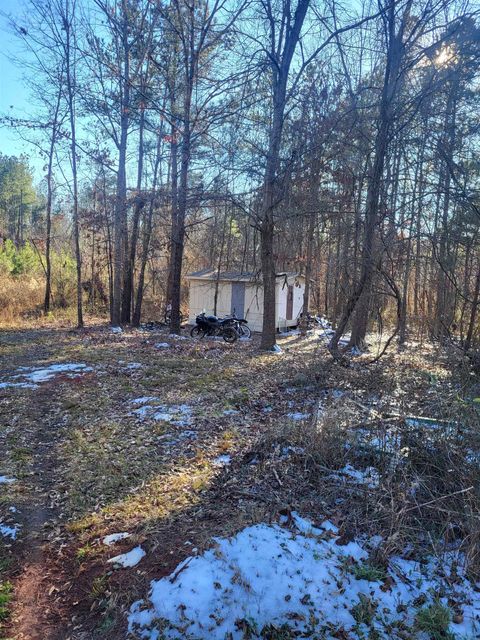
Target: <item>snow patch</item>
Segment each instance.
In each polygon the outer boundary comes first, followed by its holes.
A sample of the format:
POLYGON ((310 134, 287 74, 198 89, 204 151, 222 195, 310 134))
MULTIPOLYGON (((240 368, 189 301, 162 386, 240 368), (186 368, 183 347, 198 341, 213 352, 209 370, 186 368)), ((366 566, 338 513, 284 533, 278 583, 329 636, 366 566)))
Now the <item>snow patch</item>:
POLYGON ((129 370, 133 370, 142 368, 144 366, 140 363, 136 362, 132 362, 127 364, 126 363, 125 369, 129 370))
POLYGON ((304 420, 310 417, 309 414, 305 413, 295 412, 291 412, 293 413, 288 413, 287 416, 288 418, 295 421, 299 421, 304 420))
POLYGON ((461 576, 453 588, 448 585, 448 564, 460 558, 444 557, 444 562, 431 558, 422 564, 401 558, 392 558, 386 570, 388 581, 357 579, 354 568, 368 563, 368 550, 355 540, 345 545, 336 545, 336 527, 328 521, 319 528, 292 512, 292 518, 297 528, 295 532, 277 525, 259 524, 245 528, 232 538, 216 538, 214 547, 200 555, 186 558, 170 576, 152 581, 148 602, 138 601, 132 605, 129 617, 129 631, 137 637, 149 640, 224 640, 225 636, 237 640, 244 638, 241 621, 250 622, 259 632, 265 624, 286 625, 297 635, 303 633, 307 637, 322 636, 325 628, 341 630, 343 636, 358 640, 370 635, 368 626, 357 622, 354 612, 367 603, 371 616, 370 627, 382 638, 400 638, 394 629, 412 628, 419 605, 414 601, 421 596, 431 605, 439 595, 441 603, 448 607, 446 594, 455 589, 455 600, 462 603, 463 623, 450 625, 451 630, 460 636, 477 637, 480 614, 480 593, 476 593, 458 568, 461 576))
POLYGON ((0 475, 0 484, 7 484, 15 482, 16 480, 17 479, 9 477, 2 475, 0 475))
POLYGON ((228 454, 223 454, 218 456, 213 460, 212 464, 215 466, 221 467, 228 466, 231 462, 231 456, 228 454))
POLYGON ((342 481, 349 480, 354 482, 360 485, 364 485, 370 488, 378 488, 380 481, 380 473, 373 467, 367 467, 364 471, 354 468, 351 464, 347 464, 346 466, 326 477, 342 481))
POLYGON ((126 568, 130 568, 136 566, 142 559, 146 554, 146 553, 139 545, 127 553, 121 554, 110 559, 107 562, 119 567, 126 568))
POLYGON ((7 388, 17 387, 20 388, 37 388, 37 384, 23 383, 5 382, 1 382, 3 383, 0 383, 0 389, 7 388))
POLYGON ((156 349, 159 349, 170 348, 171 345, 168 343, 165 342, 161 343, 157 343, 154 345, 156 349))
POLYGON ((133 404, 146 404, 146 403, 155 401, 158 399, 155 397, 141 397, 130 401, 133 404))
POLYGON ((66 374, 73 378, 93 370, 84 363, 64 363, 62 364, 55 364, 44 367, 21 367, 18 371, 24 370, 24 373, 17 373, 13 378, 24 378, 30 383, 35 386, 40 383, 49 381, 57 375, 60 374, 66 374))
POLYGON ((175 426, 186 427, 190 425, 193 419, 192 414, 192 408, 189 404, 169 405, 163 404, 153 405, 148 403, 159 401, 154 397, 142 397, 130 401, 131 404, 142 405, 132 411, 134 414, 141 418, 152 418, 153 420, 167 422, 175 426))
POLYGON ((131 534, 126 532, 122 532, 120 533, 109 534, 103 538, 103 544, 109 546, 117 542, 125 539, 130 537, 131 534))
POLYGON ((13 540, 15 540, 17 535, 18 529, 17 525, 12 527, 11 526, 0 524, 0 534, 4 537, 8 537, 12 539, 13 540))

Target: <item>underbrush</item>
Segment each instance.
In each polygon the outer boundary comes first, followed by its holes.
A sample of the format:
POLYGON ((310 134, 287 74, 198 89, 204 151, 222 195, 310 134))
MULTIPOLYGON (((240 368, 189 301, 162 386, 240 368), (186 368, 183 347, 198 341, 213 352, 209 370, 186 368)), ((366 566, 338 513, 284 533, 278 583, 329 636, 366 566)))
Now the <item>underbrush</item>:
POLYGON ((393 554, 436 555, 455 550, 473 580, 480 580, 480 407, 475 399, 478 394, 478 381, 465 361, 453 353, 425 359, 396 355, 373 368, 356 365, 342 375, 341 389, 321 389, 314 416, 302 423, 287 421, 279 428, 277 423, 265 435, 260 446, 266 452, 276 449, 287 453, 279 456, 275 474, 289 480, 291 494, 297 497, 308 491, 318 497, 326 513, 337 513, 346 537, 352 539, 357 536, 379 535, 383 538, 374 559, 379 567, 393 554), (391 382, 385 384, 386 371, 391 382))
POLYGON ((37 314, 41 308, 43 300, 43 284, 40 278, 33 276, 13 276, 3 275, 0 279, 0 323, 4 325, 11 325, 15 323, 26 313, 37 314))

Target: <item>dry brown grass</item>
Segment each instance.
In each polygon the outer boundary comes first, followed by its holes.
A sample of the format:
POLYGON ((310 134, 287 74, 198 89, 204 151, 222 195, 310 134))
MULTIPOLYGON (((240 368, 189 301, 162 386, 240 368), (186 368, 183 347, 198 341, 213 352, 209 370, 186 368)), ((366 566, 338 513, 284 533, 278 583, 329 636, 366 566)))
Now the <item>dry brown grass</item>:
POLYGON ((35 276, 30 276, 14 277, 2 274, 0 281, 0 326, 18 326, 18 321, 27 314, 37 318, 39 314, 42 306, 44 294, 44 285, 42 281, 35 276))
POLYGON ((289 422, 272 424, 259 445, 270 459, 280 483, 288 486, 295 505, 316 503, 327 514, 334 514, 347 536, 381 534, 384 540, 381 554, 401 553, 407 548, 416 548, 422 553, 440 553, 454 548, 464 554, 470 575, 477 580, 480 576, 480 406, 472 399, 478 395, 478 382, 467 361, 454 351, 443 353, 430 347, 421 350, 416 347, 405 354, 393 354, 372 368, 358 362, 349 369, 333 368, 329 377, 331 388, 336 382, 344 394, 333 398, 332 389, 320 393, 319 413, 306 423, 289 422), (373 467, 379 474, 378 487, 356 482, 341 471, 349 464, 359 472, 373 467), (271 451, 291 446, 295 454, 272 461, 271 451), (412 422, 408 416, 426 416, 432 420, 412 422))
MULTIPOLYGON (((108 637, 125 637, 123 613, 133 598, 144 596, 151 578, 169 574, 194 545, 198 550, 210 545, 212 536, 230 535, 250 523, 278 520, 279 511, 294 509, 315 520, 332 519, 346 539, 380 533, 384 540, 377 559, 380 563, 394 552, 440 553, 448 547, 465 552, 472 575, 479 575, 479 465, 468 452, 480 452, 479 406, 470 400, 480 395, 468 364, 457 353, 444 353, 429 346, 411 345, 400 355, 393 350, 375 366, 366 365, 371 356, 354 360, 348 369, 333 363, 324 345, 314 338, 282 338, 283 356, 261 354, 253 343, 230 346, 213 342, 173 341, 164 334, 130 331, 115 336, 105 326, 76 331, 23 332, 8 334, 8 369, 37 362, 72 361, 89 363, 95 371, 77 382, 66 378, 36 392, 36 404, 28 402, 30 390, 15 391, 25 402, 14 405, 14 398, 5 394, 3 407, 14 423, 6 437, 9 455, 28 445, 32 449, 45 437, 41 425, 55 432, 55 467, 46 471, 51 486, 60 497, 59 538, 63 545, 62 563, 71 568, 76 583, 62 591, 66 604, 79 597, 86 608, 79 625, 89 618, 91 605, 103 599, 106 554, 112 552, 99 542, 104 534, 127 529, 148 552, 139 570, 107 577, 116 628, 108 637), (198 439, 167 449, 159 438, 167 427, 152 420, 137 420, 132 416, 130 400, 142 396, 157 396, 162 403, 186 402, 193 406, 198 439), (361 471, 374 466, 380 476, 378 486, 369 487, 338 476, 347 463, 361 471), (411 415, 438 419, 438 429, 423 423, 417 430, 404 421, 411 415), (214 465, 215 457, 227 452, 233 460, 225 469, 214 465), (288 417, 289 413, 313 411, 313 417, 300 422, 288 417), (143 364, 141 369, 124 370, 119 363, 133 360, 143 364), (155 350, 155 342, 171 341, 169 350, 155 350), (399 445, 391 450, 394 438, 399 445)), ((29 459, 23 464, 33 487, 42 476, 31 473, 29 459)), ((100 613, 93 623, 100 625, 92 637, 104 638, 100 613)), ((59 543, 55 537, 50 546, 55 554, 59 543)))

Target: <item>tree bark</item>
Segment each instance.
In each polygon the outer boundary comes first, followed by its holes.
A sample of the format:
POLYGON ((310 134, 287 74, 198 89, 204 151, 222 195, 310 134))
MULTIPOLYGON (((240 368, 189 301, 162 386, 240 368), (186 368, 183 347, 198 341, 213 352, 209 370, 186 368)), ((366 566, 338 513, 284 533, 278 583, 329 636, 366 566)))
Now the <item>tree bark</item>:
POLYGON ((126 257, 124 281, 124 286, 122 294, 122 322, 129 323, 131 319, 133 302, 133 287, 134 269, 138 238, 140 218, 145 203, 141 194, 143 171, 144 147, 144 136, 145 114, 143 108, 140 115, 139 132, 139 139, 138 154, 137 173, 136 200, 132 222, 132 227, 129 250, 126 257))
POLYGON ((292 59, 299 40, 301 31, 309 5, 309 0, 298 0, 293 22, 285 37, 285 41, 280 56, 276 50, 274 23, 271 27, 272 49, 270 56, 272 63, 272 121, 269 133, 268 151, 263 186, 263 197, 260 217, 261 263, 263 286, 263 319, 261 345, 261 349, 270 350, 276 345, 276 325, 275 320, 276 298, 276 276, 274 250, 274 231, 275 227, 274 216, 277 200, 280 196, 279 190, 280 148, 283 129, 286 104, 288 78, 292 59))
POLYGON ((45 295, 44 300, 44 312, 47 313, 50 311, 51 298, 51 239, 53 186, 53 161, 55 148, 57 137, 58 121, 62 92, 61 79, 59 79, 60 85, 52 119, 52 127, 51 134, 48 157, 47 178, 46 224, 46 244, 45 249, 46 269, 45 295))
POLYGON ((368 180, 365 214, 365 227, 361 261, 361 273, 359 282, 347 304, 344 313, 330 344, 331 351, 335 355, 338 350, 338 342, 345 329, 350 317, 354 313, 351 338, 349 346, 364 349, 367 329, 373 280, 378 266, 378 251, 376 245, 376 234, 379 218, 379 210, 382 182, 392 122, 393 102, 396 96, 399 72, 404 52, 403 35, 405 23, 409 16, 409 3, 403 14, 402 23, 397 34, 395 30, 396 1, 394 0, 385 11, 385 24, 388 36, 387 55, 378 122, 378 130, 375 142, 374 161, 368 180))
POLYGON ((126 167, 127 148, 130 119, 130 50, 128 36, 128 27, 127 8, 124 0, 122 0, 122 10, 123 22, 122 29, 123 65, 123 72, 121 80, 120 121, 120 138, 118 148, 119 153, 118 164, 114 218, 113 267, 113 296, 111 320, 112 326, 120 326, 122 319, 121 311, 122 299, 123 268, 125 259, 125 242, 127 227, 127 200, 126 167))
POLYGON ((77 313, 77 327, 83 327, 82 280, 82 261, 80 245, 80 231, 78 197, 77 147, 76 140, 75 87, 75 72, 74 63, 72 63, 72 44, 71 40, 73 32, 73 15, 70 15, 70 0, 66 0, 64 7, 63 20, 63 25, 65 32, 65 67, 69 116, 71 140, 70 151, 71 149, 71 160, 73 187, 73 226, 76 266, 77 313))
POLYGON ((152 188, 152 193, 146 218, 143 236, 142 247, 142 256, 136 294, 136 300, 133 315, 132 324, 136 327, 140 326, 142 304, 144 292, 145 274, 152 231, 153 223, 153 214, 155 207, 157 183, 158 183, 158 175, 161 162, 161 146, 162 134, 160 133, 158 138, 152 188))

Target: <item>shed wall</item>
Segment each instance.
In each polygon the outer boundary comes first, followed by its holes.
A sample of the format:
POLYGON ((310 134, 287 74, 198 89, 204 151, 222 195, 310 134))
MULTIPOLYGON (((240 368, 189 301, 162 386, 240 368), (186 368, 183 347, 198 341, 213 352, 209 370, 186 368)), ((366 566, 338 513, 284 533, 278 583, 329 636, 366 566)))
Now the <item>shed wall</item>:
MULTIPOLYGON (((298 317, 302 309, 303 304, 304 282, 293 275, 285 279, 279 279, 276 286, 276 303, 275 316, 277 329, 283 329, 298 324, 298 317), (286 321, 286 310, 288 285, 293 285, 293 311, 291 320, 286 321)), ((196 316, 204 311, 208 314, 213 314, 214 304, 215 282, 191 279, 190 283, 189 302, 189 323, 194 325, 196 316)), ((258 332, 262 330, 263 320, 263 287, 258 283, 245 282, 245 298, 244 315, 247 320, 252 331, 258 332)), ((217 316, 231 315, 231 299, 232 291, 231 282, 224 281, 219 283, 219 287, 217 303, 217 316)))

